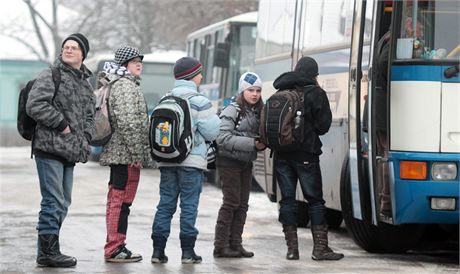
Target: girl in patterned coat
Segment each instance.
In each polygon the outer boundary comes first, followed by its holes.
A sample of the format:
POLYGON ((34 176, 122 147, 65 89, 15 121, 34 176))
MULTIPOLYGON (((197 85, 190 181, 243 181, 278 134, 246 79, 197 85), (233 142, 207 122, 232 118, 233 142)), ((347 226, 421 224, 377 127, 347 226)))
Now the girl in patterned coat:
POLYGON ((140 87, 140 77, 142 70, 142 56, 137 48, 125 46, 115 50, 115 63, 105 63, 104 71, 100 76, 113 83, 109 98, 110 121, 114 131, 108 143, 104 145, 100 158, 100 165, 110 166, 110 172, 109 189, 107 197, 106 214, 107 237, 104 252, 106 262, 136 262, 142 260, 142 256, 131 252, 125 246, 129 209, 135 197, 140 177, 140 169, 153 164, 149 153, 148 130, 148 117, 146 103, 140 87))

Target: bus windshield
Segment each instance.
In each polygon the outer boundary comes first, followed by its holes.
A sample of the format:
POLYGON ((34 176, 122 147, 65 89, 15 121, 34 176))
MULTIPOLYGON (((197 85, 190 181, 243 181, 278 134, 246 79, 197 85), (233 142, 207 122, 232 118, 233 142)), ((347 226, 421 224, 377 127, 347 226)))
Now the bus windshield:
POLYGON ((435 60, 445 59, 450 60, 459 60, 460 56, 460 44, 458 44, 460 33, 460 23, 458 19, 460 12, 460 1, 408 1, 403 3, 402 11, 399 23, 401 27, 399 37, 397 42, 396 59, 412 59, 435 60))

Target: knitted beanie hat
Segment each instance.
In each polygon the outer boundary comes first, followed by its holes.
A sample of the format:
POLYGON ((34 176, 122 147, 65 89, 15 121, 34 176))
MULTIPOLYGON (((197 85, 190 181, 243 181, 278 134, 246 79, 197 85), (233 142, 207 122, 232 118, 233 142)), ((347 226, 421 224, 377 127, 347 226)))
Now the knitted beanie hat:
POLYGON ((239 87, 238 92, 241 93, 245 90, 253 86, 262 88, 262 81, 260 77, 256 74, 253 72, 245 72, 240 78, 239 83, 239 87))
POLYGON ((87 39, 83 34, 79 33, 74 33, 67 37, 62 43, 61 48, 64 46, 65 42, 69 40, 73 40, 77 42, 82 52, 83 57, 83 61, 85 59, 90 49, 88 40, 87 39))
POLYGON ((115 63, 116 63, 121 66, 128 62, 132 59, 139 57, 142 61, 144 57, 137 48, 129 46, 122 46, 115 51, 115 55, 114 59, 115 63))
POLYGON ((300 59, 296 65, 295 69, 293 70, 303 73, 308 79, 312 79, 318 75, 318 64, 313 58, 306 56, 300 59))
POLYGON ((197 59, 190 57, 183 57, 176 61, 174 68, 174 73, 175 79, 179 80, 182 79, 187 80, 191 79, 197 75, 202 72, 202 65, 197 59))

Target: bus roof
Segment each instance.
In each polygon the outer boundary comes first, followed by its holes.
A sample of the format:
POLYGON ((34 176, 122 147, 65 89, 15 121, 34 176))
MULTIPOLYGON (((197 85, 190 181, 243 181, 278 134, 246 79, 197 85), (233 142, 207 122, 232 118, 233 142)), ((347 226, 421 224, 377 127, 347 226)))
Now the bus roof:
POLYGON ((191 33, 187 36, 187 40, 189 40, 207 33, 215 31, 215 30, 223 28, 226 24, 231 23, 252 23, 256 24, 257 22, 257 12, 248 12, 250 13, 246 13, 234 16, 230 18, 225 19, 221 21, 205 27, 195 31, 191 33))

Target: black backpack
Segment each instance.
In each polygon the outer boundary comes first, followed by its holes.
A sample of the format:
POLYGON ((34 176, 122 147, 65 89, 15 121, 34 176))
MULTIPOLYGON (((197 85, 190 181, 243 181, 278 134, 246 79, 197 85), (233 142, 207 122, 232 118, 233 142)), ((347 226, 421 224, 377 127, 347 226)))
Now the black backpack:
POLYGON ((261 140, 266 146, 275 151, 293 151, 298 149, 299 145, 303 143, 304 139, 305 116, 304 101, 305 93, 313 89, 311 88, 299 88, 295 89, 283 90, 276 91, 272 96, 268 98, 262 110, 261 116, 260 127, 259 131, 261 140))
MULTIPOLYGON (((18 104, 17 128, 20 135, 25 139, 31 141, 33 137, 35 129, 37 123, 34 119, 27 115, 26 111, 26 107, 29 94, 36 80, 37 79, 33 79, 28 82, 25 87, 20 90, 18 104)), ((61 77, 60 72, 58 68, 53 66, 54 67, 50 67, 52 74, 53 81, 55 88, 55 92, 53 96, 53 100, 59 88, 61 77)))

